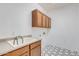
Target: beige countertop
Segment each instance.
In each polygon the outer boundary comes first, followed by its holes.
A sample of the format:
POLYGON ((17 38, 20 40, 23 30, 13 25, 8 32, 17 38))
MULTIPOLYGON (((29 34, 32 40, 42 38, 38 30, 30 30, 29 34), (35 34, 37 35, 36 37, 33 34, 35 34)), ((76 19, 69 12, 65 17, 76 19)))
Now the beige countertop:
POLYGON ((29 37, 31 38, 24 38, 23 41, 25 42, 21 43, 20 41, 22 40, 20 38, 18 42, 19 42, 18 46, 17 44, 13 45, 13 41, 12 40, 1 42, 0 43, 0 55, 4 54, 17 49, 22 47, 26 45, 28 45, 34 42, 41 40, 42 39, 35 38, 29 37))

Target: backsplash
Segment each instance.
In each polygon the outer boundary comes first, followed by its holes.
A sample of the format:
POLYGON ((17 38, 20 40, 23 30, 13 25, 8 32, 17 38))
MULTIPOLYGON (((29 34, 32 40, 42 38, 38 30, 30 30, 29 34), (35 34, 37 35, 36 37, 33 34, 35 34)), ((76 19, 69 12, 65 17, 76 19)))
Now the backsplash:
MULTIPOLYGON (((0 42, 3 41, 10 40, 14 40, 17 36, 18 35, 14 36, 8 36, 0 37, 0 42)), ((33 36, 31 35, 20 35, 24 38, 28 37, 26 38, 31 37, 33 36)))

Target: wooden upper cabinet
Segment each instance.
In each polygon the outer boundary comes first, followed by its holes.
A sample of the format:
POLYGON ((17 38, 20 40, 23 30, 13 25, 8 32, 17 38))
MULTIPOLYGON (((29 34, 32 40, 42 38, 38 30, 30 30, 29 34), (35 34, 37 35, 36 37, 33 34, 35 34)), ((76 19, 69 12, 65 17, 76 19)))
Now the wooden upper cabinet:
POLYGON ((50 28, 49 25, 49 21, 51 23, 49 20, 50 18, 38 10, 36 9, 32 11, 32 27, 37 27, 46 28, 50 28))
POLYGON ((37 13, 37 17, 38 21, 37 19, 37 25, 40 27, 42 27, 42 15, 38 10, 37 13))
POLYGON ((46 28, 49 28, 49 19, 50 18, 46 17, 46 28))
POLYGON ((45 28, 46 24, 46 18, 44 14, 43 16, 43 28, 45 28))
POLYGON ((42 27, 42 16, 41 12, 37 11, 39 10, 36 10, 32 11, 32 27, 42 27))
POLYGON ((51 28, 51 18, 49 18, 49 28, 51 28))
POLYGON ((37 17, 37 11, 32 11, 32 27, 37 26, 36 23, 37 25, 37 19, 36 21, 37 17))

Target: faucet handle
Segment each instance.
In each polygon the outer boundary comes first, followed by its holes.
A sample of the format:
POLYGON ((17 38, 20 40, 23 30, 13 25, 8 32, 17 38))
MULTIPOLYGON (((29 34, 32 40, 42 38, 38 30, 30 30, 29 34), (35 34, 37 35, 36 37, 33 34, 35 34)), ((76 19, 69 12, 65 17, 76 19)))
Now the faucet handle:
POLYGON ((21 39, 23 39, 23 36, 21 36, 21 39))
POLYGON ((20 36, 16 36, 15 40, 16 38, 16 41, 19 37, 20 36))
POLYGON ((20 36, 21 40, 22 38, 22 44, 24 42, 23 37, 24 36, 20 36))

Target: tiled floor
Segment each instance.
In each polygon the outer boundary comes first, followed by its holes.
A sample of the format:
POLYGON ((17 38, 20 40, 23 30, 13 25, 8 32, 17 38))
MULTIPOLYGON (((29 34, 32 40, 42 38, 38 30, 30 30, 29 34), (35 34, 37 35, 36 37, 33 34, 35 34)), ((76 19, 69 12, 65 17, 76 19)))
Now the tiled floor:
POLYGON ((51 45, 47 45, 43 51, 42 55, 45 56, 79 56, 79 52, 77 51, 73 51, 68 49, 55 46, 51 45))

